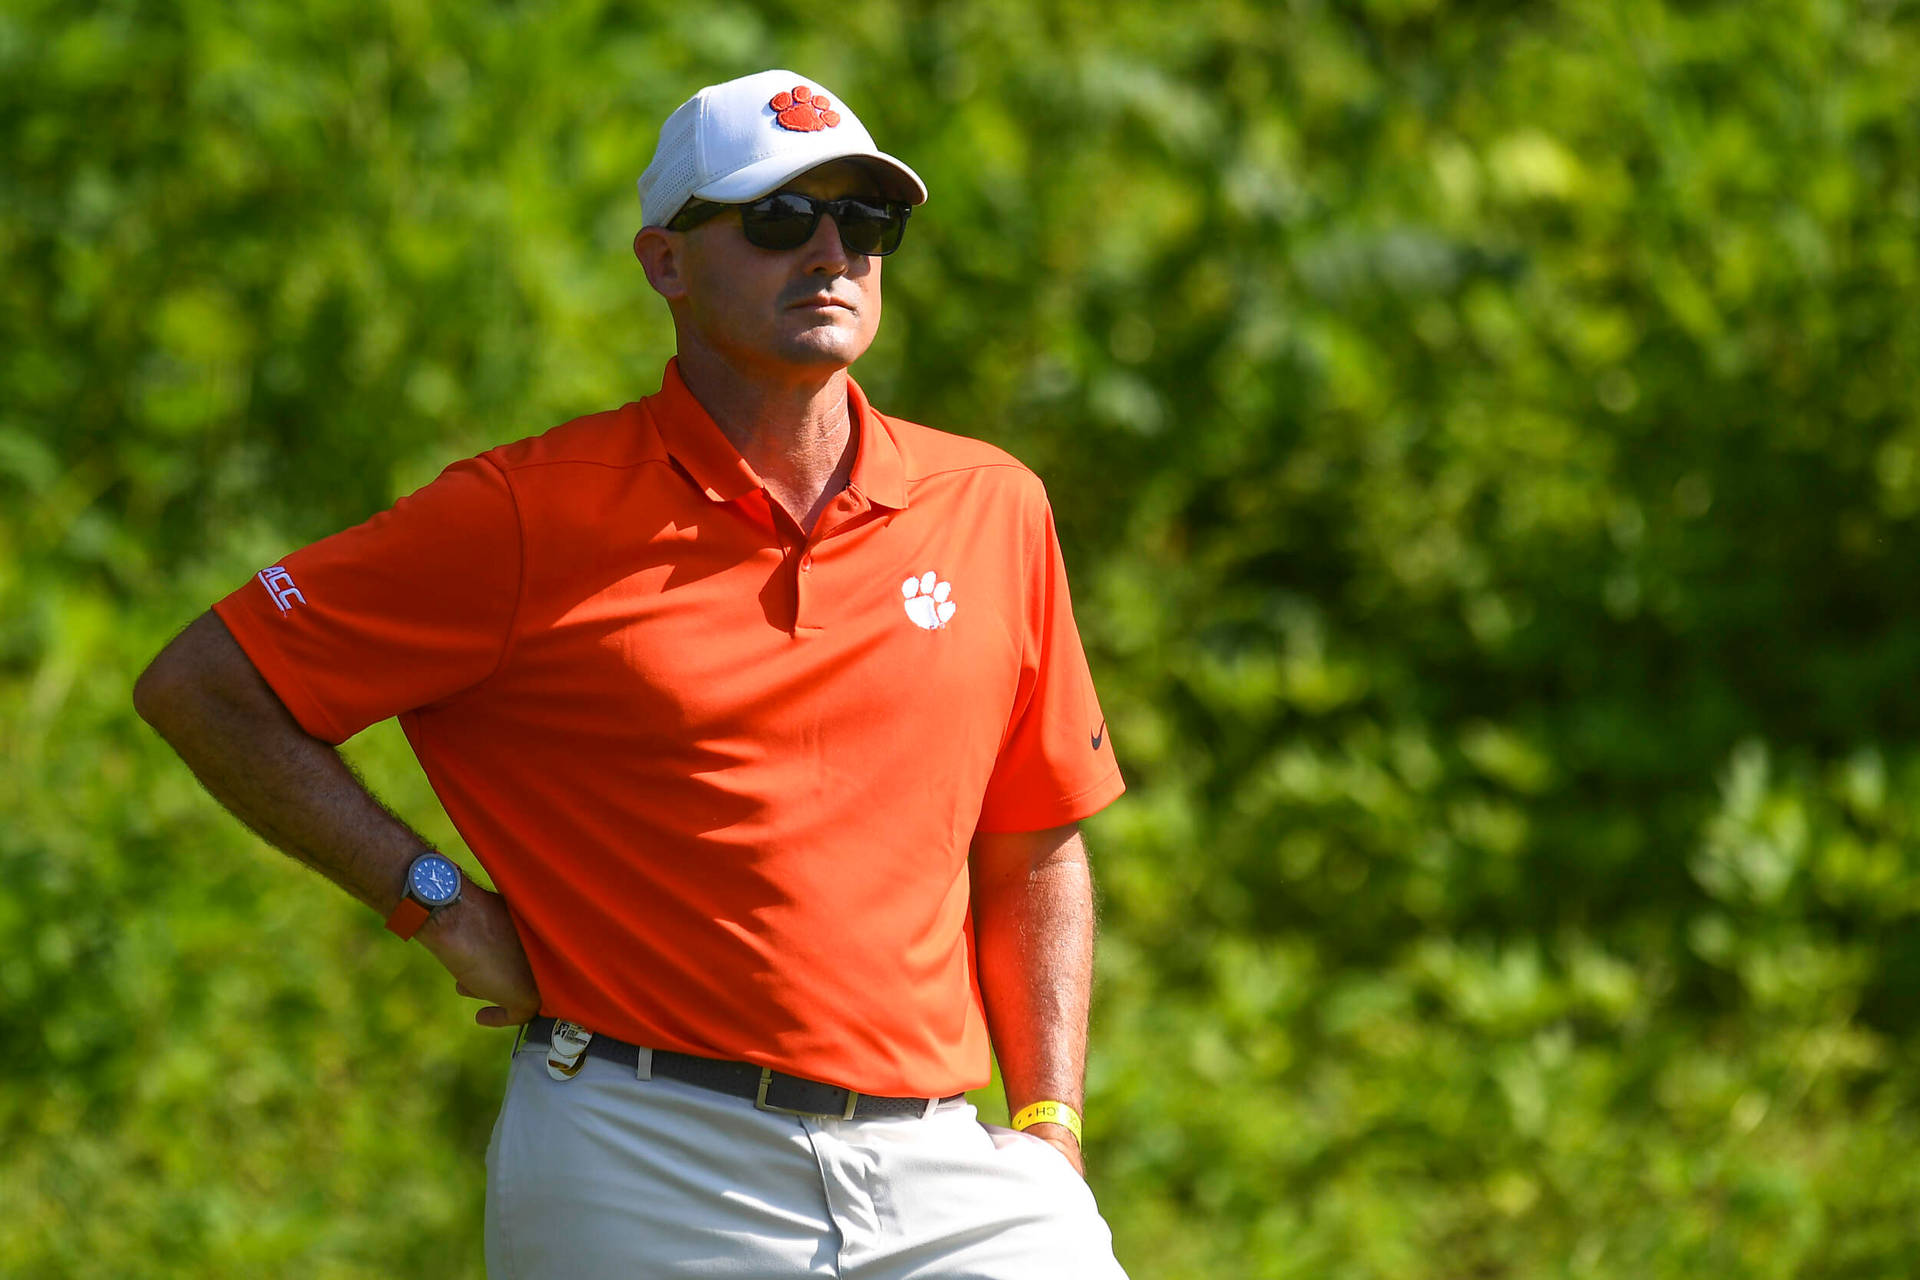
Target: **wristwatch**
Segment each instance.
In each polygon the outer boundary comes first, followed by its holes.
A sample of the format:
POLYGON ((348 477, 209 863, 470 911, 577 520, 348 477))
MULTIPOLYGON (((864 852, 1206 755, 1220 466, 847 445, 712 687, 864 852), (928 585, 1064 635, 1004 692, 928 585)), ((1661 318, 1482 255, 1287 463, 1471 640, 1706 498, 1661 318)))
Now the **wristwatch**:
POLYGON ((428 850, 414 859, 407 872, 405 895, 386 921, 387 928, 404 940, 412 937, 434 912, 450 906, 461 899, 462 875, 456 864, 438 851, 428 850))

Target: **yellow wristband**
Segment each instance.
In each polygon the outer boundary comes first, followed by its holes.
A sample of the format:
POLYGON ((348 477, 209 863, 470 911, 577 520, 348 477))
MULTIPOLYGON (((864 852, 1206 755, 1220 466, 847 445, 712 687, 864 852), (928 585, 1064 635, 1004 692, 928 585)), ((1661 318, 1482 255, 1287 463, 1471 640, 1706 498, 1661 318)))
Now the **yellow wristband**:
POLYGON ((1082 1140, 1083 1124, 1081 1116, 1070 1106, 1063 1102, 1055 1100, 1041 1100, 1025 1107, 1012 1117, 1011 1127, 1017 1130, 1024 1130, 1038 1123, 1056 1123, 1068 1128, 1078 1142, 1082 1140))

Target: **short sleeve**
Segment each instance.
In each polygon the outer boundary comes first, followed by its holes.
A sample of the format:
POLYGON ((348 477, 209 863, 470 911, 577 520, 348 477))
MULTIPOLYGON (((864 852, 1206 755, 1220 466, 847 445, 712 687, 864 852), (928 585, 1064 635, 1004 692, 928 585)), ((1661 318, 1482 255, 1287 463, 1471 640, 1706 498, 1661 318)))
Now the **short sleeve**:
POLYGON ((437 479, 366 522, 292 553, 216 604, 215 611, 289 711, 310 734, 337 745, 374 722, 451 697, 489 677, 502 659, 518 602, 522 553, 519 523, 510 486, 499 468, 483 457, 450 465, 437 479))
POLYGON ((1050 508, 1041 504, 1039 529, 1027 557, 1020 678, 1012 718, 985 793, 977 829, 997 833, 1041 830, 1077 821, 1101 810, 1125 790, 1073 616, 1066 574, 1050 508))

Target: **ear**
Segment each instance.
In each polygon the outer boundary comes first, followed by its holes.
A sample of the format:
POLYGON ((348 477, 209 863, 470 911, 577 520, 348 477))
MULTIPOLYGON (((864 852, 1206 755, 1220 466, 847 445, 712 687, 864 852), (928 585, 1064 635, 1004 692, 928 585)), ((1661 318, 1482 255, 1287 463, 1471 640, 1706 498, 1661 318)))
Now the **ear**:
POLYGON ((683 234, 656 227, 643 227, 637 232, 633 242, 633 251, 644 271, 651 287, 664 298, 672 301, 686 296, 688 287, 684 271, 685 244, 683 234))

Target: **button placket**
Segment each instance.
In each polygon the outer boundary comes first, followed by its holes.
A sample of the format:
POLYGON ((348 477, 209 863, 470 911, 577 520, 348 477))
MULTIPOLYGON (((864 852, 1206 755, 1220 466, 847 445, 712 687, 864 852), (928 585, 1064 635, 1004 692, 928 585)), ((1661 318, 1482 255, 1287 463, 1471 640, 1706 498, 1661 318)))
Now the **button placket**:
POLYGON ((795 634, 823 630, 819 622, 813 619, 808 588, 809 577, 813 574, 816 551, 826 540, 847 530, 859 517, 871 508, 865 499, 849 489, 838 495, 823 512, 810 535, 806 536, 797 548, 794 581, 795 615, 795 634))
POLYGON ((812 579, 814 555, 813 549, 814 541, 810 538, 800 544, 793 553, 793 577, 792 581, 795 605, 794 631, 796 636, 821 629, 812 617, 810 584, 812 579))

